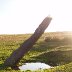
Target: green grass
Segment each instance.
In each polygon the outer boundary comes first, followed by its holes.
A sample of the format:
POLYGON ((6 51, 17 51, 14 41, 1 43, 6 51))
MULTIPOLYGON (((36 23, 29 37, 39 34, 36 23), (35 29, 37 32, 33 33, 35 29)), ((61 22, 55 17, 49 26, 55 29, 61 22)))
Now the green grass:
MULTIPOLYGON (((52 69, 47 70, 46 68, 46 70, 42 70, 36 71, 34 72, 72 72, 72 32, 53 32, 51 33, 46 33, 41 36, 41 37, 31 49, 20 61, 18 65, 19 66, 23 64, 23 63, 30 62, 42 62, 48 64, 52 66, 54 66, 54 68, 52 69)), ((22 34, 24 35, 20 34, 22 35, 0 35, 0 68, 2 67, 5 60, 8 56, 10 56, 11 53, 15 50, 26 40, 32 35, 30 34, 22 34)), ((19 71, 11 70, 11 68, 8 68, 4 70, 0 70, 2 72, 17 72, 19 71)), ((30 71, 24 71, 27 72, 32 72, 30 71)), ((19 72, 21 72, 20 70, 19 72)))

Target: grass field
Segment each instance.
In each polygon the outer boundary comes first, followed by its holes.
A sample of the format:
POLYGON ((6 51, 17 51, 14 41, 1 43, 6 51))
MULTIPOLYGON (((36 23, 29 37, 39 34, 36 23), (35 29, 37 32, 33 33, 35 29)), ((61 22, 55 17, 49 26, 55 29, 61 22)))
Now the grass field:
MULTIPOLYGON (((48 69, 41 71, 42 70, 36 71, 34 72, 72 72, 72 32, 52 32, 50 33, 44 33, 40 38, 31 49, 20 61, 18 65, 20 66, 21 65, 27 62, 42 62, 52 66, 54 66, 54 68, 52 69, 46 70, 48 69)), ((8 56, 10 56, 11 53, 16 49, 26 40, 32 35, 30 34, 22 34, 18 35, 0 35, 0 66, 1 68, 5 60, 8 56)), ((9 69, 1 70, 0 71, 1 72, 22 72, 20 71, 15 71, 10 69, 12 68, 7 68, 9 69)), ((32 72, 30 71, 24 71, 27 72, 32 72)))

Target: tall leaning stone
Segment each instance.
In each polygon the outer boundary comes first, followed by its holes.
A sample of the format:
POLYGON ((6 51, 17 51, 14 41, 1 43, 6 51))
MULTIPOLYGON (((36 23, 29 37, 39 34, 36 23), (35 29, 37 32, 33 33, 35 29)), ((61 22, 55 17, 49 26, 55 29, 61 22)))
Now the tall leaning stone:
POLYGON ((9 67, 11 67, 13 69, 17 69, 17 65, 21 59, 32 47, 35 43, 41 36, 44 32, 45 30, 49 25, 52 19, 51 17, 46 17, 35 31, 33 35, 28 39, 17 49, 10 55, 11 56, 7 58, 4 63, 4 66, 9 67))

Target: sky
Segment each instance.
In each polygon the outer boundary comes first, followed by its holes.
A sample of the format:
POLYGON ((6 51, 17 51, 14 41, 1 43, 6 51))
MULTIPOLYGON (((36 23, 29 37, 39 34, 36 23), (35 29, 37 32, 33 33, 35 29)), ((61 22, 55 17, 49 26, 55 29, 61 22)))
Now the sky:
POLYGON ((46 30, 45 32, 50 32, 65 31, 72 31, 72 0, 0 0, 0 34, 21 34, 30 33, 34 33, 35 30, 43 20, 43 19, 49 15, 52 17, 52 20, 49 26, 46 30))

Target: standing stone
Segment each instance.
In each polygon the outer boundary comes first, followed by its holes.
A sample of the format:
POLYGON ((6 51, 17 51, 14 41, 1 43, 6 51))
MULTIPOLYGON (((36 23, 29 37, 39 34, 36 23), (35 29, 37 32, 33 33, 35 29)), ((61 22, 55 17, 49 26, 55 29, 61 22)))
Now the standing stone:
POLYGON ((46 17, 35 31, 33 35, 28 39, 17 49, 10 55, 11 56, 7 58, 4 63, 4 66, 9 67, 11 67, 13 69, 18 69, 17 66, 17 65, 21 59, 32 47, 35 43, 41 36, 44 32, 46 28, 47 28, 50 23, 52 19, 51 17, 46 17))

